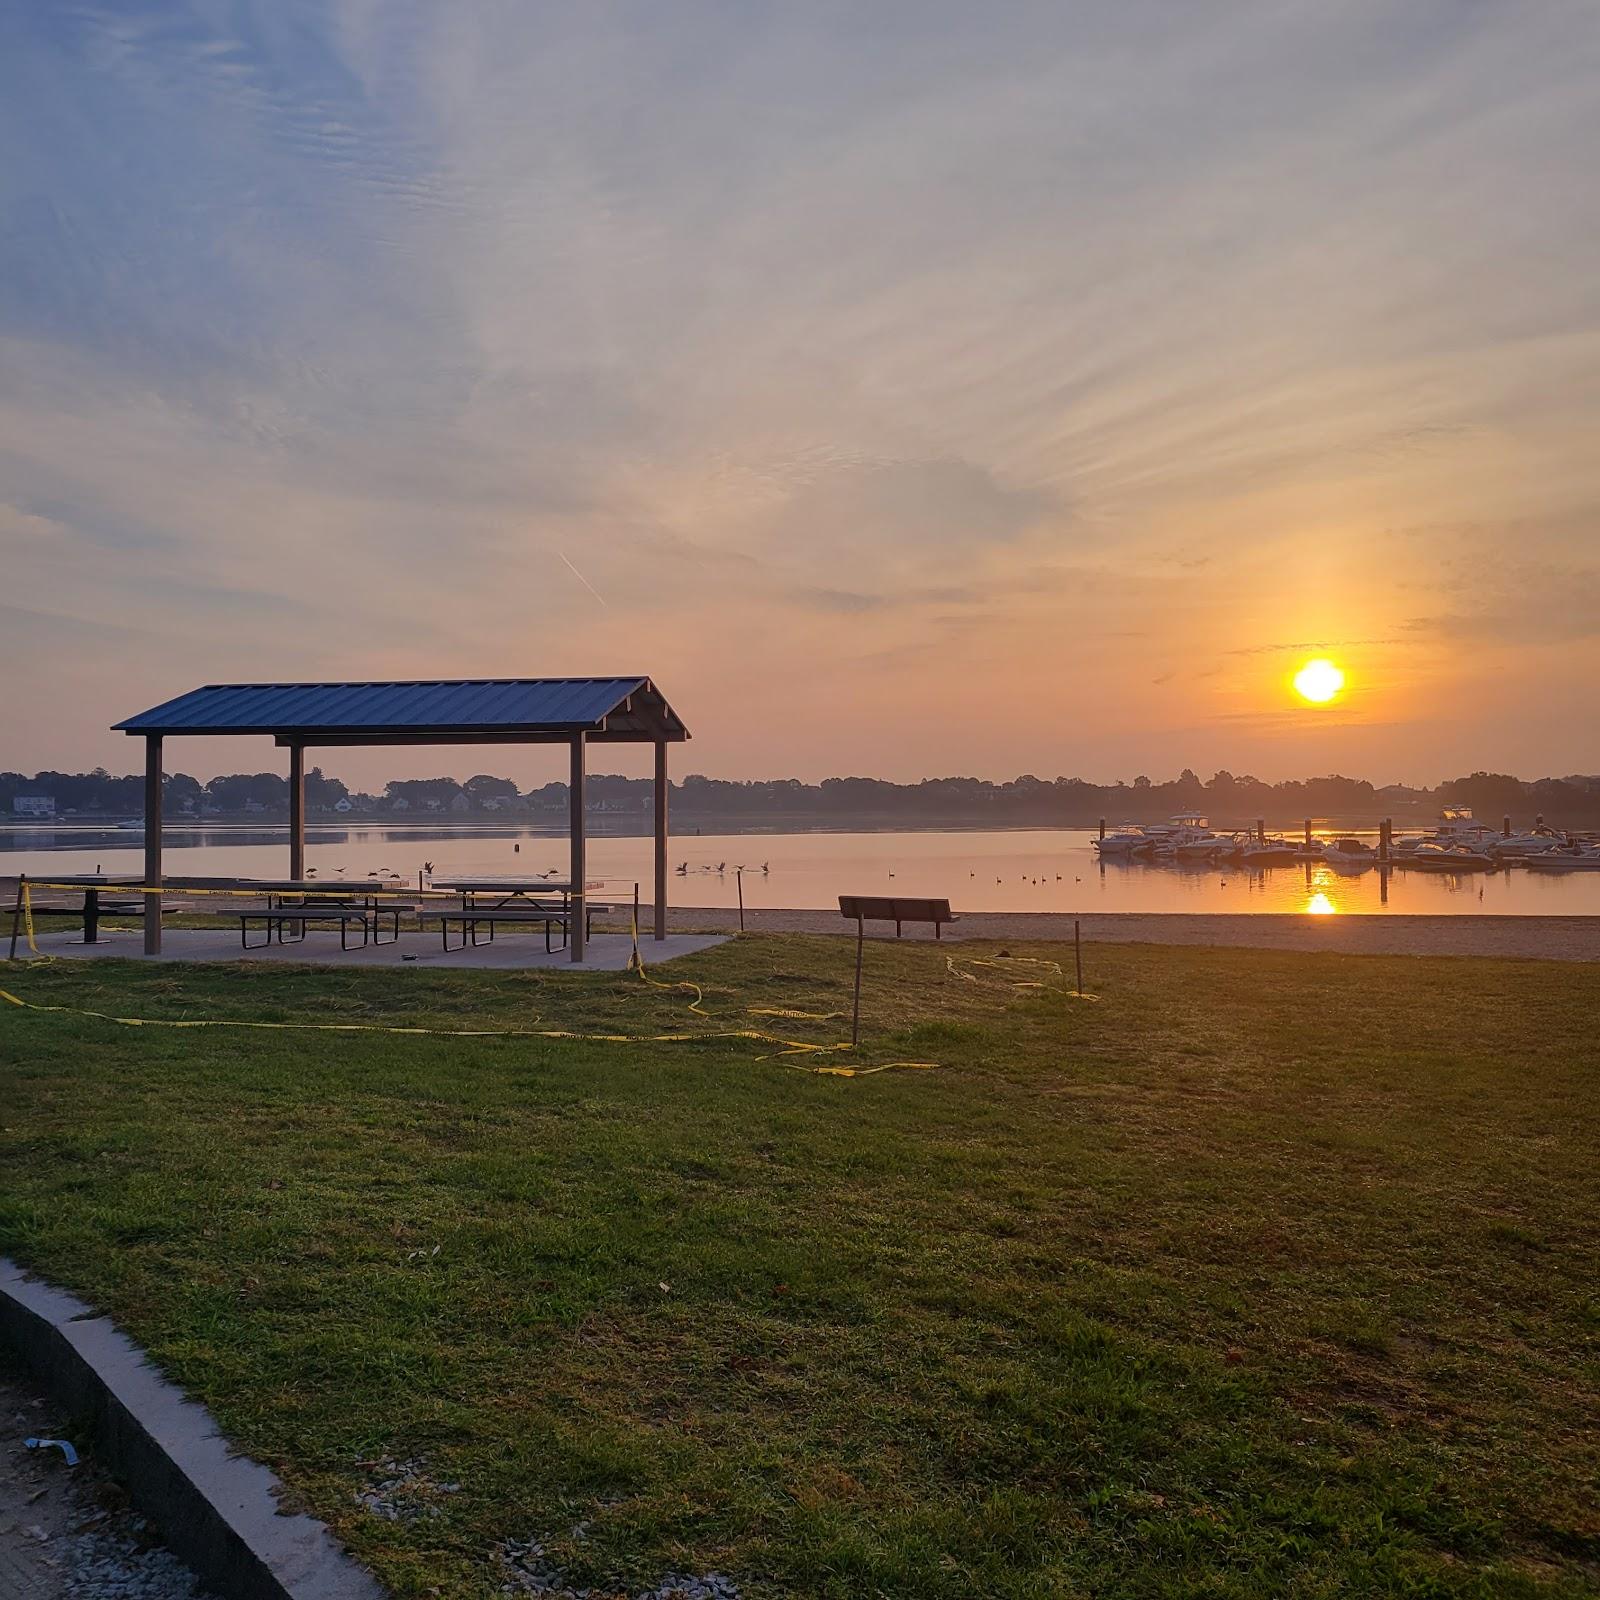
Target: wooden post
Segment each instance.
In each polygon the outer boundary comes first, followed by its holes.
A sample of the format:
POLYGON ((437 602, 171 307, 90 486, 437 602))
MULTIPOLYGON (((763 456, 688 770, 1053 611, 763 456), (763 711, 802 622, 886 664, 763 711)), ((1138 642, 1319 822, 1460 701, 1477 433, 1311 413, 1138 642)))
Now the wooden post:
POLYGON ((1099 819, 1098 837, 1102 841, 1106 838, 1106 819, 1103 817, 1099 819))
POLYGON ((17 896, 14 908, 8 959, 15 959, 18 940, 22 927, 27 878, 26 873, 20 873, 17 882, 17 896))
POLYGON ((858 915, 858 940, 855 971, 852 1031, 851 1043, 853 1048, 859 1044, 860 1003, 864 942, 864 918, 858 915))
MULTIPOLYGON (((146 887, 160 886, 162 879, 162 739, 160 735, 146 735, 146 770, 144 792, 144 882, 146 887)), ((162 896, 158 893, 144 894, 144 927, 143 948, 146 955, 160 954, 162 939, 162 896)))
POLYGON ((1502 828, 1502 836, 1509 839, 1512 831, 1510 814, 1503 815, 1502 828))
POLYGON ((1258 842, 1264 842, 1265 836, 1265 832, 1264 819, 1258 818, 1256 821, 1256 836, 1258 842))
POLYGON ((658 942, 667 938, 667 857, 669 788, 666 740, 657 740, 655 746, 654 818, 655 822, 654 901, 654 937, 658 942))
POLYGON ((744 906, 742 890, 742 868, 736 868, 736 882, 738 895, 739 927, 741 932, 745 931, 744 906))
POLYGON ((586 924, 586 846, 585 825, 586 735, 582 732, 572 735, 569 792, 570 837, 570 868, 571 890, 569 900, 571 961, 580 964, 584 959, 586 924))
POLYGON ((1309 852, 1312 848, 1312 824, 1311 819, 1304 819, 1304 847, 1309 852))
POLYGON ((295 881, 303 880, 305 873, 305 813, 304 746, 292 743, 289 748, 289 877, 295 881))
POLYGON ((1392 819, 1385 818, 1380 824, 1379 839, 1379 856, 1380 864, 1387 865, 1391 859, 1392 847, 1392 819))

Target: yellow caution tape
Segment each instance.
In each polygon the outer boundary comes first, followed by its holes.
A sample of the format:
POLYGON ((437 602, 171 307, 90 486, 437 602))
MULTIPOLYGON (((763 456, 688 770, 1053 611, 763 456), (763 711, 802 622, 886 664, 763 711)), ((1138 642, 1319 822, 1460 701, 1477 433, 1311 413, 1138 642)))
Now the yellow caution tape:
MULTIPOLYGON (((783 1039, 755 1029, 726 1029, 700 1033, 667 1033, 644 1035, 593 1033, 559 1029, 460 1029, 374 1024, 277 1022, 241 1019, 199 1018, 182 1019, 126 1017, 85 1008, 33 1003, 0 988, 0 1001, 35 1012, 81 1016, 122 1026, 185 1029, 230 1028, 277 1031, 321 1031, 457 1038, 535 1038, 579 1042, 599 1042, 620 1044, 691 1043, 739 1039, 782 1047, 772 1056, 761 1056, 758 1060, 779 1059, 790 1055, 835 1053, 853 1048, 846 1042, 821 1044, 783 1039)), ((869 1075, 894 1068, 929 1068, 933 1063, 894 1062, 868 1067, 838 1065, 796 1066, 798 1070, 848 1077, 869 1075)))
MULTIPOLYGON (((1067 984, 1064 971, 1060 963, 1049 959, 1006 956, 991 959, 974 956, 963 956, 958 959, 967 965, 997 970, 1003 973, 1010 967, 1026 966, 1042 968, 1054 974, 1061 982, 1057 985, 1034 979, 1006 976, 1004 982, 1013 992, 1019 993, 1030 990, 1063 994, 1070 998, 1097 1001, 1099 996, 1086 992, 1077 991, 1067 984)), ((957 965, 957 958, 946 955, 946 967, 950 975, 981 986, 979 977, 957 965)))
POLYGON ((26 890, 38 888, 78 892, 94 888, 113 895, 128 894, 194 896, 211 895, 241 899, 262 892, 278 894, 290 899, 327 892, 372 898, 413 898, 419 894, 453 898, 452 892, 442 889, 374 888, 364 880, 345 880, 331 879, 300 890, 263 889, 245 883, 227 888, 187 887, 182 879, 158 885, 133 885, 113 881, 92 884, 26 879, 21 886, 26 890))
MULTIPOLYGON (((0 988, 0 1000, 29 1011, 80 1016, 128 1027, 161 1027, 183 1029, 226 1028, 279 1031, 317 1031, 459 1038, 530 1038, 623 1044, 700 1042, 740 1039, 781 1047, 771 1056, 757 1056, 758 1062, 798 1055, 831 1054, 855 1049, 849 1042, 824 1043, 788 1040, 753 1028, 725 1029, 708 1032, 641 1035, 589 1033, 557 1029, 452 1029, 378 1024, 269 1022, 245 1019, 188 1018, 182 1019, 125 1017, 84 1008, 33 1003, 0 988)), ((704 1006, 704 990, 691 980, 661 981, 648 974, 639 945, 636 911, 631 920, 632 952, 627 966, 652 988, 691 991, 690 1012, 712 1021, 704 1006)), ((893 1061, 872 1066, 787 1064, 815 1074, 845 1077, 865 1076, 891 1070, 932 1070, 937 1063, 922 1061, 893 1061)), ((1033 966, 1053 971, 1062 982, 1060 992, 1069 993, 1060 963, 1025 957, 983 958, 963 955, 964 964, 1005 972, 1008 967, 1033 966)), ((31 905, 31 889, 84 887, 24 879, 19 899, 30 949, 37 956, 31 905)), ((843 1017, 843 1012, 814 1013, 775 1007, 748 1007, 750 1015, 825 1022, 843 1017)), ((1007 977, 1006 983, 1014 992, 1052 988, 1041 981, 1007 977)), ((977 984, 980 979, 957 966, 956 958, 946 955, 948 973, 977 984)), ((116 892, 162 893, 161 888, 116 886, 116 892)), ((175 890, 179 893, 239 894, 238 890, 175 890)), ((1092 1000, 1098 997, 1084 993, 1078 998, 1092 1000)))

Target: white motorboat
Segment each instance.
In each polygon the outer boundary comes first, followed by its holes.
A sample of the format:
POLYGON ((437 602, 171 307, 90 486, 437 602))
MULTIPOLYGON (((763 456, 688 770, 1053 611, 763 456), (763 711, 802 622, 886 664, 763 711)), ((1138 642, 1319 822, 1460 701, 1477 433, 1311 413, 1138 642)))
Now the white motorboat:
POLYGON ((1431 830, 1425 834, 1393 839, 1392 854, 1403 862, 1408 862, 1424 846, 1454 847, 1461 846, 1493 860, 1497 846, 1503 842, 1499 833, 1474 819, 1469 806, 1445 807, 1431 830))
POLYGON ((1332 865, 1344 869, 1369 867, 1378 864, 1378 852, 1364 841, 1353 837, 1338 837, 1326 844, 1323 849, 1323 859, 1332 865))
POLYGON ((1500 839, 1496 830, 1474 819, 1470 806, 1445 807, 1430 836, 1432 839, 1449 844, 1464 843, 1484 853, 1500 839))
POLYGON ((1544 872, 1557 872, 1591 870, 1600 872, 1600 846, 1585 845, 1559 847, 1527 858, 1525 864, 1529 870, 1544 872))
POLYGON ((1415 869, 1449 872, 1493 871, 1497 864, 1491 855, 1466 841, 1452 842, 1436 839, 1428 839, 1421 842, 1412 850, 1399 858, 1399 864, 1415 869))
POLYGON ((1246 868, 1259 868, 1277 865, 1292 865, 1301 859, 1300 846, 1286 839, 1270 836, 1246 845, 1239 857, 1246 868))
POLYGON ((1500 858, 1521 860, 1544 854, 1561 847, 1565 842, 1563 836, 1550 829, 1537 828, 1529 831, 1501 837, 1494 840, 1491 847, 1494 854, 1500 858))
POLYGON ((1148 851, 1154 841, 1141 825, 1125 824, 1119 826, 1104 837, 1095 841, 1095 847, 1101 856, 1131 856, 1148 851))
POLYGON ((1177 859, 1180 846, 1200 841, 1215 842, 1217 837, 1208 827, 1205 817, 1195 813, 1183 813, 1163 823, 1144 825, 1125 825, 1098 845, 1102 854, 1127 855, 1171 861, 1177 859))

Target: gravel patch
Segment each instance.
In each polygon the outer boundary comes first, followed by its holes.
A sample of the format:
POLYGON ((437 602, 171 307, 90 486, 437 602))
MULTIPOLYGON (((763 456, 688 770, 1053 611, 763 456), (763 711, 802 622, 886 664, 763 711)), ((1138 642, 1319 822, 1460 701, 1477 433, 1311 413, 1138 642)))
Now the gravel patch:
POLYGON ((720 1574, 691 1575, 671 1573, 651 1588, 631 1592, 615 1584, 599 1588, 570 1586, 561 1572, 547 1556, 542 1541, 531 1539, 509 1540, 495 1547, 493 1554, 500 1573, 500 1594, 504 1596, 540 1596, 550 1600, 616 1600, 625 1595, 631 1600, 741 1600, 738 1588, 732 1579, 720 1574))
POLYGON ((125 1491, 98 1470, 84 1442, 77 1440, 80 1464, 70 1467, 58 1450, 28 1450, 23 1441, 30 1437, 73 1438, 66 1417, 8 1368, 0 1366, 0 1595, 6 1600, 216 1600, 181 1561, 164 1547, 150 1523, 129 1509, 125 1491))
POLYGON ((372 1464, 376 1480, 356 1494, 357 1502, 374 1515, 386 1521, 410 1522, 442 1515, 441 1497, 459 1492, 459 1483, 438 1483, 428 1475, 426 1462, 421 1457, 402 1460, 386 1457, 372 1464))

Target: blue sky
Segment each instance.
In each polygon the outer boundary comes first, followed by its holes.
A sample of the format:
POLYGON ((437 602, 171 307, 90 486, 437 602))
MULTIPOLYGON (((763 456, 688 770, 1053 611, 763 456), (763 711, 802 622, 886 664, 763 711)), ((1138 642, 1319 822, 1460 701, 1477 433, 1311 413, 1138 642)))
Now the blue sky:
MULTIPOLYGON (((1070 772, 1096 777, 1222 766, 1272 777, 1333 769, 1420 782, 1482 764, 1536 772, 1600 769, 1592 702, 1599 660, 1600 185, 1600 11, 1579 0, 972 5, 36 5, 0 0, 0 544, 14 692, 0 707, 6 766, 127 761, 110 721, 204 680, 650 671, 695 729, 690 766, 722 776, 1070 772), (1307 653, 1332 653, 1350 669, 1350 695, 1330 712, 1297 710, 1282 684, 1307 653)), ((349 765, 361 780, 474 759, 404 752, 349 765)), ((177 749, 176 765, 272 765, 270 748, 177 749)))

